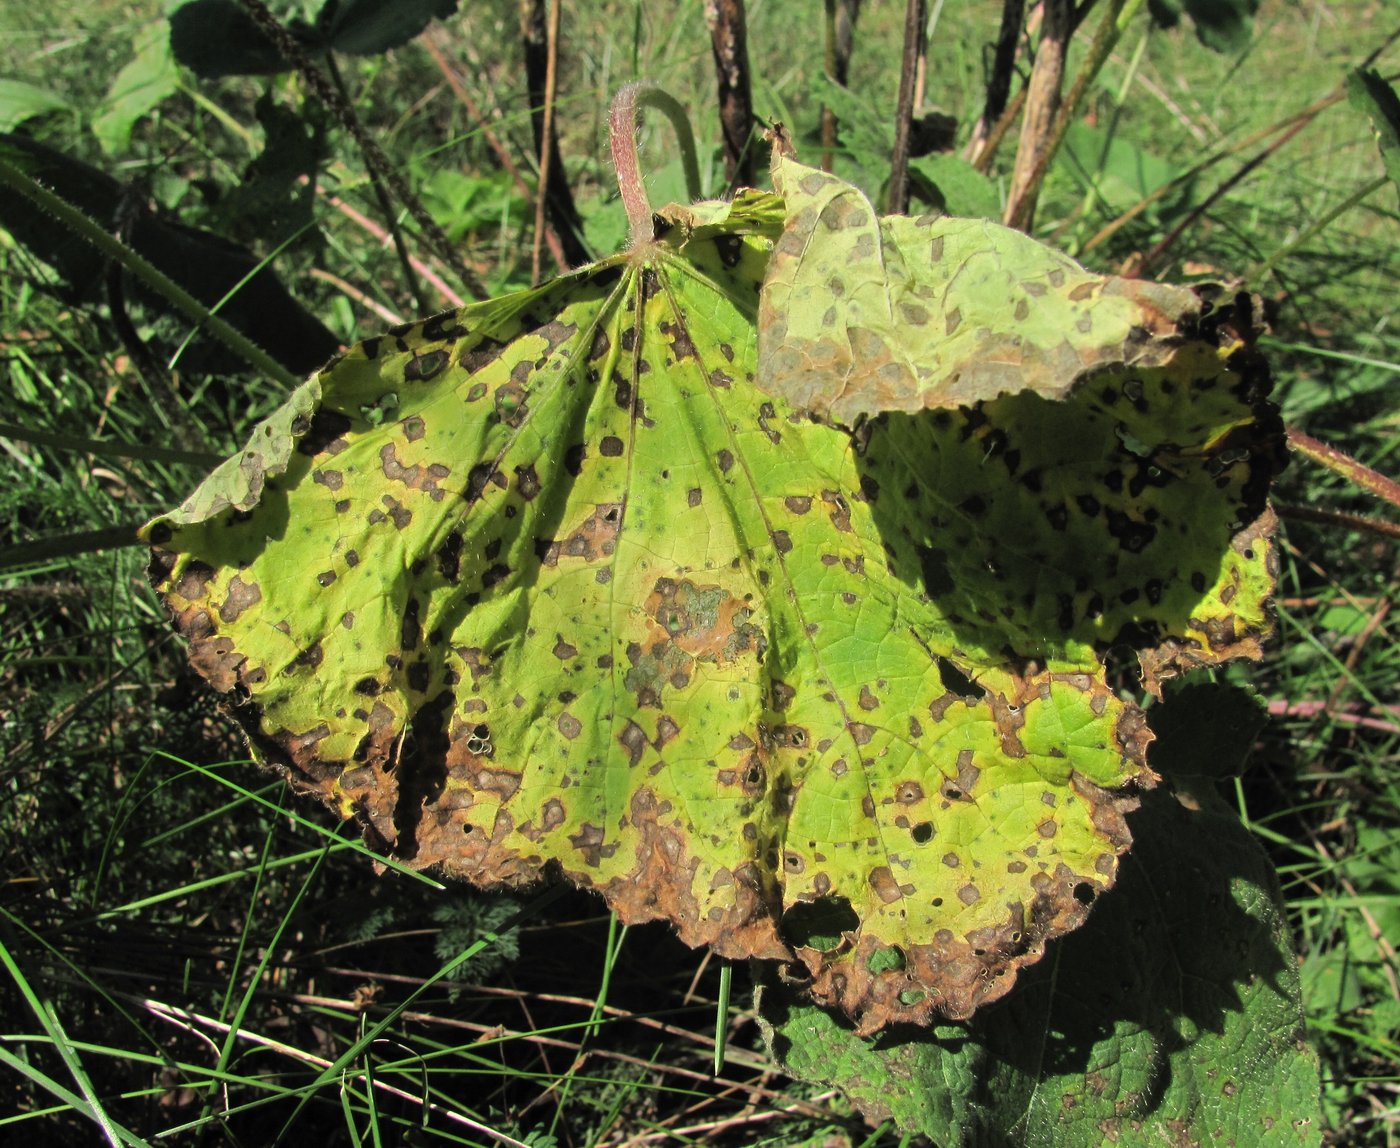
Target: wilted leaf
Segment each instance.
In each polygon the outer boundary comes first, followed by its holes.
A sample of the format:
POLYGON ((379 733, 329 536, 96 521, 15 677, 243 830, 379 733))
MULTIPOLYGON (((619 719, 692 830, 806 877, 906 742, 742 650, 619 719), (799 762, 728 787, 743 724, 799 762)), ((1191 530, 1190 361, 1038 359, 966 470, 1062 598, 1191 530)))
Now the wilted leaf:
POLYGON ((366 824, 395 856, 488 883, 533 881, 552 860, 573 880, 600 889, 628 921, 669 916, 685 940, 734 956, 792 957, 785 933, 806 939, 805 915, 828 908, 855 921, 827 950, 800 945, 824 999, 839 1000, 872 1028, 894 1017, 962 1014, 1010 986, 1012 969, 1036 957, 1046 937, 1078 924, 1128 842, 1113 789, 1142 774, 1142 720, 1093 674, 1004 676, 994 690, 973 684, 978 658, 954 649, 947 624, 921 589, 918 565, 892 569, 847 435, 815 423, 752 387, 757 289, 782 212, 779 201, 750 192, 707 224, 680 208, 661 241, 545 287, 411 325, 360 345, 313 380, 179 512, 155 524, 160 582, 201 672, 236 698, 258 753, 366 824))
POLYGON ((1217 798, 1180 798, 1158 789, 1130 819, 1135 841, 1115 887, 1080 930, 1052 945, 1043 963, 1023 973, 1016 993, 963 1023, 862 1039, 832 1013, 807 1003, 775 979, 760 991, 760 1014, 769 1046, 784 1070, 799 1079, 839 1086, 872 1121, 891 1119, 905 1132, 921 1133, 938 1145, 1016 1144, 1025 1148, 1097 1148, 1105 1144, 1228 1144, 1249 1148, 1320 1144, 1318 1060, 1305 1042, 1297 968, 1272 869, 1250 834, 1217 798))
POLYGON ((984 220, 936 217, 879 216, 860 190, 828 174, 781 158, 774 165, 774 184, 789 206, 785 232, 772 258, 760 315, 759 385, 847 427, 868 414, 965 406, 1026 390, 1055 400, 1069 395, 1089 373, 1123 367, 1163 367, 1170 359, 1179 322, 1199 308, 1192 292, 1149 282, 1100 277, 1018 231, 984 220))

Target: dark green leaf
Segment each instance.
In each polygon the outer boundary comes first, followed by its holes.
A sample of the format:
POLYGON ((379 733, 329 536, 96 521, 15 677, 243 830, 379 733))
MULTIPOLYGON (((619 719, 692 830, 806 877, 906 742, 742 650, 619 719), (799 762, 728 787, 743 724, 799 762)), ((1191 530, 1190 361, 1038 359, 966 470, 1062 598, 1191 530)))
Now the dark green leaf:
MULTIPOLYGON (((192 0, 171 14, 171 45, 177 60, 205 78, 241 75, 273 74, 291 69, 273 42, 259 29, 238 0, 192 0)), ((312 56, 332 50, 365 56, 388 51, 415 38, 433 18, 443 19, 455 12, 458 0, 395 0, 394 4, 379 0, 328 0, 311 23, 301 18, 283 19, 283 26, 312 56)))
POLYGON ((912 191, 943 213, 956 216, 995 219, 1001 216, 1001 198, 994 183, 965 160, 951 154, 934 154, 911 159, 909 166, 912 191))
POLYGON ((1241 687, 1223 683, 1169 683, 1163 702, 1153 706, 1148 715, 1149 725, 1156 737, 1149 750, 1149 765, 1168 778, 1203 777, 1222 779, 1241 774, 1256 738, 1268 720, 1267 710, 1257 695, 1241 687))
POLYGON ((324 25, 324 42, 331 49, 352 54, 369 55, 388 51, 408 42, 421 33, 432 19, 446 19, 456 12, 457 0, 394 0, 393 4, 379 0, 342 0, 327 4, 317 22, 318 30, 324 25), (327 25, 327 13, 331 14, 327 25))
POLYGON ((171 49, 175 58, 202 78, 213 79, 236 75, 267 75, 289 70, 289 66, 273 42, 267 38, 237 0, 193 0, 173 12, 170 17, 171 49))
MULTIPOLYGON (((295 373, 305 373, 321 363, 338 348, 338 338, 290 296, 270 267, 258 268, 259 260, 252 252, 219 236, 142 211, 122 236, 130 247, 204 303, 212 306, 241 284, 219 313, 295 373)), ((98 253, 20 195, 0 189, 0 224, 64 279, 67 297, 76 302, 103 298, 107 264, 98 253)), ((124 185, 104 172, 69 155, 21 136, 0 135, 0 154, 104 227, 115 226, 117 209, 129 196, 124 185)), ((139 287, 133 292, 143 305, 160 311, 167 302, 139 287)), ((227 369, 238 369, 242 360, 229 360, 227 369)), ((225 360, 218 357, 211 365, 223 369, 225 360)))

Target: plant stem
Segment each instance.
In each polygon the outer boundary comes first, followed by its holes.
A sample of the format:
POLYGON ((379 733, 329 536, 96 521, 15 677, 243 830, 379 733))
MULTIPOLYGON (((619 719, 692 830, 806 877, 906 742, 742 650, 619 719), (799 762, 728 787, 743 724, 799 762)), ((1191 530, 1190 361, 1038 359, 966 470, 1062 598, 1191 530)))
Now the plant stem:
POLYGON ((0 159, 0 185, 12 189, 52 216, 107 257, 119 263, 198 326, 217 338, 256 369, 290 389, 298 385, 300 380, 228 322, 213 313, 197 299, 144 258, 69 203, 34 180, 7 160, 0 159))
MULTIPOLYGON (((1037 155, 1027 178, 1022 209, 1025 230, 1029 228, 1044 178, 1091 84, 1097 76, 1123 31, 1142 4, 1142 0, 1111 0, 1098 27, 1086 58, 1069 92, 1056 111, 1049 133, 1037 155)), ((1013 222, 1012 226, 1021 226, 1020 222, 1013 222)))
POLYGON ((535 221, 532 254, 531 285, 538 286, 541 279, 542 250, 547 223, 548 190, 553 172, 553 160, 556 153, 554 116, 557 81, 558 42, 560 22, 560 0, 550 0, 546 33, 546 61, 541 134, 548 145, 539 149, 540 176, 535 206, 535 221))
POLYGON ((1320 525, 1337 526, 1400 540, 1400 524, 1362 515, 1294 504, 1275 503, 1274 508, 1280 517, 1291 520, 1311 522, 1320 525))
POLYGON ((718 98, 725 157, 726 180, 731 188, 753 185, 753 119, 749 65, 748 60, 744 0, 705 0, 705 16, 710 31, 718 84, 718 98))
POLYGON ((544 0, 520 0, 519 10, 526 85, 529 98, 531 126, 540 176, 538 193, 545 196, 549 215, 559 236, 567 264, 577 266, 589 261, 589 254, 581 239, 582 225, 573 197, 560 151, 557 131, 545 131, 545 112, 549 70, 549 14, 544 0), (546 165, 543 158, 547 150, 550 158, 546 165))
POLYGON ((1338 449, 1294 428, 1288 428, 1286 435, 1289 446, 1299 454, 1339 475, 1357 487, 1400 509, 1400 483, 1370 468, 1338 449))
POLYGON ((1041 33, 1029 82, 1020 138, 1004 220, 1008 225, 1027 231, 1032 227, 1038 188, 1034 176, 1043 155, 1047 152, 1059 107, 1068 46, 1075 25, 1073 0, 1043 0, 1041 33))
MULTIPOLYGON (((394 207, 380 175, 373 164, 367 164, 368 175, 404 275, 405 283, 420 314, 427 314, 431 310, 427 298, 411 264, 410 257, 394 207)), ((341 75, 332 55, 328 52, 324 57, 326 66, 339 100, 347 106, 351 106, 349 96, 341 75)))
POLYGON ((1003 0, 1002 16, 994 53, 992 68, 987 83, 984 109, 964 152, 964 158, 975 165, 989 145, 991 133, 1006 109, 1012 76, 1024 18, 1026 0, 1003 0))
POLYGON ((924 0, 907 0, 904 29, 903 51, 888 199, 889 214, 906 214, 908 207, 908 168, 915 88, 919 61, 924 33, 924 0))
POLYGON ((676 132, 681 151, 688 196, 699 199, 699 172, 694 139, 684 108, 665 91, 650 83, 637 82, 625 85, 614 95, 609 118, 611 152, 621 195, 629 221, 630 237, 629 248, 635 250, 653 239, 652 211, 638 160, 636 139, 639 110, 644 107, 654 108, 667 116, 676 132))

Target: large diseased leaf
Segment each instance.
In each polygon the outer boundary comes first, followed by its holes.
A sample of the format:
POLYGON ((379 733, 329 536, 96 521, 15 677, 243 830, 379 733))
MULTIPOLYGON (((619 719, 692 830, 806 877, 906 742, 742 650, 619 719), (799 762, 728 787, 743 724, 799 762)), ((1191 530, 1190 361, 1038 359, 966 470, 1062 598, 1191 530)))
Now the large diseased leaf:
POLYGON ((186 509, 155 528, 165 550, 162 584, 202 672, 239 697, 258 751, 365 822, 395 855, 488 882, 531 880, 552 859, 573 879, 598 887, 627 919, 670 916, 686 940, 734 955, 790 956, 780 928, 784 911, 817 900, 848 905, 859 926, 810 958, 820 974, 854 944, 860 956, 827 990, 877 1022, 894 1013, 967 1012, 1051 934, 1078 922, 1086 909, 1073 893, 1105 886, 1127 841, 1114 800, 1104 792, 1141 771, 1142 731, 1101 683, 1045 679, 1012 696, 942 684, 937 614, 888 571, 846 436, 797 416, 753 389, 753 314, 777 202, 749 196, 717 235, 680 225, 642 258, 617 259, 538 291, 464 309, 362 344, 311 382, 186 509), (898 946, 880 974, 859 965, 898 946))
MULTIPOLYGON (((1047 587, 1075 569, 1103 578, 1112 616, 1104 623, 1041 608, 1034 569, 1014 571, 1030 602, 964 583, 997 554, 1012 564, 1039 552, 1037 505, 1015 496, 1015 468, 986 465, 985 498, 1007 499, 984 516, 968 503, 964 448, 975 468, 995 454, 993 432, 1036 440, 1027 411, 988 404, 921 416, 947 419, 931 438, 889 415, 869 420, 859 434, 830 426, 782 394, 758 389, 759 290, 784 226, 792 227, 782 200, 743 192, 730 204, 670 207, 654 241, 530 292, 473 305, 366 340, 317 375, 180 509, 151 525, 155 575, 201 673, 227 693, 258 754, 346 814, 360 817, 372 842, 417 867, 433 865, 482 884, 522 884, 554 869, 597 891, 629 922, 662 917, 689 943, 802 966, 815 999, 841 1007, 865 1032, 898 1021, 964 1016, 1008 990, 1051 938, 1079 926, 1127 847, 1132 782, 1149 782, 1143 714, 1110 688, 1099 658, 1110 641, 1131 641, 1134 612, 1114 563, 1058 557, 1047 587)), ((1211 575, 1193 597, 1173 582, 1140 627, 1154 642, 1189 641, 1197 608, 1229 577, 1233 522, 1255 469, 1217 456, 1234 431, 1224 405, 1181 417, 1166 431, 1174 453, 1162 463, 1194 472, 1220 462, 1212 482, 1190 487, 1210 525, 1202 541, 1181 540, 1211 575)), ((1152 496, 1128 482, 1123 498, 1097 515, 1081 510, 1075 546, 1117 546, 1115 517, 1159 514, 1152 496)), ((1102 452, 1167 451, 1137 420, 1109 421, 1081 438, 1102 452)), ((1256 610, 1268 585, 1265 547, 1240 557, 1234 594, 1256 610)), ((1072 467, 1045 445, 1045 491, 1073 487, 1072 467)), ((1221 372, 1227 339, 1210 331, 1192 345, 1221 372)), ((1232 414, 1239 427, 1254 426, 1248 402, 1232 414)))

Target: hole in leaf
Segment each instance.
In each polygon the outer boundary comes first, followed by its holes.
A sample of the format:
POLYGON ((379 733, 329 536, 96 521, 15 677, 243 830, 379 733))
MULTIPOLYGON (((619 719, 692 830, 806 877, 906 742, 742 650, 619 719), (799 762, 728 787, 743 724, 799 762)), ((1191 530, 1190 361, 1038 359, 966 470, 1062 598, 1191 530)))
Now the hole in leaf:
POLYGON ((1082 882, 1075 886, 1073 893, 1074 898, 1080 903, 1086 905, 1090 904, 1094 901, 1096 893, 1092 885, 1082 882))
POLYGON ((939 656, 936 661, 941 683, 945 690, 965 699, 980 699, 984 692, 973 682, 971 678, 951 662, 939 656))
POLYGON ((784 912, 779 931, 789 944, 799 947, 809 947, 825 952, 838 948, 842 941, 842 934, 858 929, 861 921, 846 897, 825 897, 809 903, 799 903, 784 912))
POLYGON ((899 1002, 903 1005, 909 1006, 917 1004, 921 1002, 925 999, 926 995, 922 990, 904 990, 898 996, 899 1002))
POLYGON ((888 948, 876 950, 867 961, 867 966, 872 975, 888 971, 899 971, 905 968, 905 957, 902 951, 896 945, 888 948))
POLYGON ((933 827, 931 822, 923 822, 913 827, 911 831, 911 836, 915 843, 920 844, 924 844, 931 840, 933 836, 933 827))

